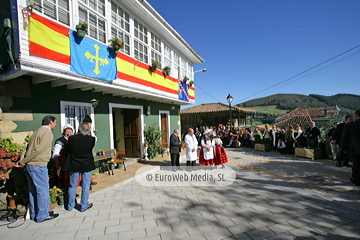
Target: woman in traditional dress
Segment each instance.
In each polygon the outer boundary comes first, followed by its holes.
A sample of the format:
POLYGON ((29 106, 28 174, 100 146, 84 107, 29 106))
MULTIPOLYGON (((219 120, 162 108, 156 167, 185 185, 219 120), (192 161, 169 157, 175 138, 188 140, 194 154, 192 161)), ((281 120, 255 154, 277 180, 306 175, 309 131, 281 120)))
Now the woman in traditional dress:
POLYGON ((209 166, 214 165, 214 152, 215 142, 213 138, 212 137, 212 131, 211 129, 207 129, 204 133, 204 134, 201 140, 201 146, 199 160, 199 164, 205 166, 209 166))
POLYGON ((220 138, 216 137, 214 138, 215 142, 214 162, 215 166, 222 165, 222 168, 225 168, 225 166, 224 164, 228 162, 228 160, 226 152, 223 146, 222 147, 222 142, 220 138))
POLYGON ((67 145, 68 139, 74 132, 74 130, 72 126, 69 125, 64 127, 63 131, 62 136, 55 141, 55 145, 54 145, 52 158, 54 159, 54 164, 53 175, 54 185, 60 188, 61 189, 68 189, 70 183, 69 180, 69 172, 67 171, 63 171, 63 168, 66 162, 68 154, 68 150, 67 145))

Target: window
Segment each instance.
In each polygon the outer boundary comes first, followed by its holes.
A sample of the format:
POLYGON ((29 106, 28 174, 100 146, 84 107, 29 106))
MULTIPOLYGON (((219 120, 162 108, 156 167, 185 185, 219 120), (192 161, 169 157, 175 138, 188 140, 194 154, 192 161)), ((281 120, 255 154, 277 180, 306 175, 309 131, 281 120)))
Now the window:
POLYGON ((26 1, 27 5, 36 4, 40 6, 41 7, 35 7, 35 9, 49 17, 58 21, 68 26, 70 25, 70 11, 69 0, 28 0, 26 1))
MULTIPOLYGON (((79 20, 82 21, 87 21, 89 26, 88 33, 91 37, 100 41, 104 43, 106 43, 106 31, 105 33, 106 27, 105 13, 101 16, 100 16, 94 12, 84 6, 80 5, 79 6, 79 20)), ((93 0, 89 0, 92 4, 92 8, 96 8, 94 2, 102 2, 99 0, 100 1, 93 0)), ((86 0, 82 0, 80 1, 84 1, 86 0)))
POLYGON ((112 38, 116 37, 123 41, 124 43, 124 48, 120 49, 120 51, 128 55, 130 55, 130 39, 129 35, 125 33, 120 29, 114 26, 112 26, 111 30, 112 36, 112 38))
POLYGON ((94 129, 94 119, 92 111, 91 106, 89 106, 89 103, 69 102, 61 101, 60 106, 61 104, 61 130, 64 126, 71 125, 74 129, 76 132, 79 126, 82 122, 86 115, 90 115, 93 120, 93 126, 92 126, 94 129))
POLYGON ((148 51, 147 47, 143 44, 138 42, 139 41, 134 40, 134 58, 142 62, 147 63, 148 63, 148 51))
POLYGON ((129 18, 130 20, 129 13, 128 13, 118 6, 113 2, 112 5, 112 10, 111 15, 112 19, 112 23, 119 27, 123 30, 129 33, 130 31, 129 27, 130 29, 129 18))
MULTIPOLYGON (((170 47, 168 47, 168 46, 164 44, 164 67, 167 66, 168 66, 172 69, 170 70, 174 70, 172 68, 172 56, 170 47)), ((172 74, 175 71, 171 71, 172 74)))
POLYGON ((151 45, 152 49, 160 53, 162 52, 161 49, 161 39, 158 37, 153 33, 151 33, 151 45))
POLYGON ((129 32, 129 25, 130 27, 129 20, 130 18, 128 13, 114 3, 112 3, 111 20, 112 18, 111 32, 112 38, 116 37, 123 41, 124 43, 124 48, 119 50, 122 52, 128 55, 130 55, 130 37, 127 33, 129 32))
POLYGON ((136 38, 140 41, 146 44, 148 44, 147 32, 147 28, 145 27, 135 19, 134 20, 134 34, 135 38, 136 38))
POLYGON ((147 28, 145 27, 135 19, 134 20, 134 38, 135 36, 134 43, 134 58, 145 63, 148 63, 148 49, 147 45, 148 43, 147 32, 147 28))

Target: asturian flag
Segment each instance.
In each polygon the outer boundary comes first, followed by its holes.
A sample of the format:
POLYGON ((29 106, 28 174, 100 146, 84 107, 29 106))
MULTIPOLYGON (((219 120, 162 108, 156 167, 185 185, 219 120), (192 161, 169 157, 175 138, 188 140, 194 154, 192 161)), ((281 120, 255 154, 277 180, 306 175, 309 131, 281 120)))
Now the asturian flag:
POLYGON ((189 88, 188 84, 186 84, 181 81, 179 81, 179 100, 188 101, 189 101, 189 97, 188 88, 189 88))
POLYGON ((77 73, 87 76, 104 80, 111 81, 115 79, 117 74, 116 63, 116 56, 112 53, 112 49, 107 46, 93 40, 87 37, 81 38, 77 37, 76 31, 70 30, 70 39, 71 61, 70 70, 77 73))

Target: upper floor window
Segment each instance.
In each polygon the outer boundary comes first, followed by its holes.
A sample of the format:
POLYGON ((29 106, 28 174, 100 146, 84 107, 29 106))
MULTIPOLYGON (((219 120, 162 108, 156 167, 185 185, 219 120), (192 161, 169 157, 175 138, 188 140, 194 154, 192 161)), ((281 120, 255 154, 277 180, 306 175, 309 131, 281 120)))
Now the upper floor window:
POLYGON ((42 7, 35 7, 35 9, 49 17, 58 21, 68 26, 70 25, 70 11, 69 0, 50 0, 52 1, 44 0, 28 0, 26 1, 27 5, 36 4, 42 7))
POLYGON ((105 0, 78 0, 81 2, 88 6, 88 7, 102 16, 106 17, 105 16, 105 0))
POLYGON ((168 66, 171 68, 171 73, 170 75, 174 72, 172 68, 172 56, 170 47, 168 47, 168 46, 164 44, 164 62, 163 67, 168 66))
POLYGON ((135 19, 134 20, 134 34, 135 38, 136 38, 142 42, 146 44, 148 44, 147 29, 146 27, 145 27, 135 19))
POLYGON ((111 29, 112 38, 116 37, 123 41, 124 42, 124 46, 120 51, 128 55, 130 55, 130 36, 124 32, 120 29, 116 27, 113 25, 111 29))
POLYGON ((129 14, 113 2, 112 5, 112 10, 111 15, 112 19, 112 23, 129 33, 130 31, 130 25, 129 21, 130 17, 129 14))
POLYGON ((158 37, 153 33, 151 33, 151 46, 153 49, 154 50, 160 53, 162 52, 161 49, 161 39, 158 37))
MULTIPOLYGON (((106 15, 101 16, 93 11, 85 7, 86 6, 79 5, 79 20, 82 21, 87 21, 89 26, 88 33, 91 37, 100 41, 104 43, 106 43, 106 31, 105 33, 106 27, 106 21, 104 17, 102 17, 106 15)), ((84 1, 86 0, 81 0, 84 1)))
POLYGON ((141 43, 136 40, 134 40, 134 58, 142 62, 147 63, 148 63, 148 49, 146 45, 141 43))

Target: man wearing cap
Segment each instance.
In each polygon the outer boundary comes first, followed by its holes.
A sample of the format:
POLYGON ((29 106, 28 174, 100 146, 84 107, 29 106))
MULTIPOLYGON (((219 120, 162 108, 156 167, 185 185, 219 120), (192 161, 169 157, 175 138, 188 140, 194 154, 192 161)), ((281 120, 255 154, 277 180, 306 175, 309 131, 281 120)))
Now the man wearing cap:
POLYGON ((90 134, 90 136, 95 137, 95 143, 97 140, 97 138, 94 133, 92 129, 92 120, 90 116, 89 115, 85 115, 87 116, 83 119, 83 123, 87 123, 91 131, 90 134))

